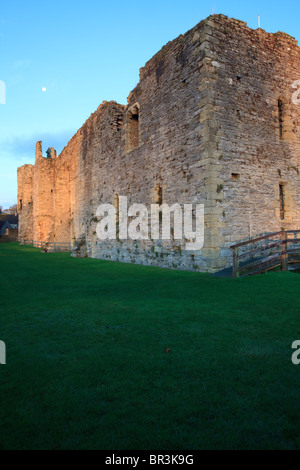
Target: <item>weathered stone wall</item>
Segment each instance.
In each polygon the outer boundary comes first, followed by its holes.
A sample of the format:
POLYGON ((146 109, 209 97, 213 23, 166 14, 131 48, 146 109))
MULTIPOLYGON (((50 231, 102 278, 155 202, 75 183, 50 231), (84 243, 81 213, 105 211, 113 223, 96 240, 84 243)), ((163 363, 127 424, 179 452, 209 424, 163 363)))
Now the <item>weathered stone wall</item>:
MULTIPOLYGON (((214 15, 163 47, 140 71, 140 82, 128 97, 128 105, 124 106, 113 102, 103 102, 70 141, 58 158, 50 152, 51 158, 42 158, 40 144, 37 144, 37 161, 32 171, 33 199, 33 237, 38 241, 79 241, 77 254, 121 261, 211 272, 231 263, 229 247, 233 242, 269 231, 299 227, 300 212, 298 206, 300 196, 299 171, 300 107, 292 103, 293 83, 300 78, 300 56, 296 41, 283 33, 269 34, 262 30, 250 30, 245 23, 219 15, 214 15), (191 253, 184 249, 187 240, 150 240, 137 241, 129 240, 115 240, 103 242, 96 239, 97 208, 102 202, 116 205, 120 196, 128 196, 128 204, 141 203, 150 208, 151 203, 205 204, 205 240, 203 250, 191 253)), ((30 210, 24 206, 20 214, 22 233, 30 233, 30 210)), ((20 196, 30 184, 29 171, 22 167, 19 174, 19 190, 20 196)))
POLYGON ((35 163, 33 173, 33 241, 47 241, 53 226, 54 206, 55 183, 56 153, 54 149, 47 149, 48 157, 44 158, 42 154, 42 141, 36 143, 35 163))
MULTIPOLYGON (((229 245, 236 241, 263 233, 300 227, 300 181, 299 177, 300 161, 300 104, 293 103, 292 97, 295 90, 292 86, 294 82, 300 79, 300 50, 295 39, 283 33, 270 34, 260 29, 254 31, 246 27, 245 23, 219 15, 209 18, 206 22, 205 68, 209 71, 211 88, 210 98, 213 120, 208 116, 207 125, 214 128, 209 142, 213 147, 211 154, 214 177, 211 194, 215 194, 213 205, 217 217, 213 225, 218 235, 217 245, 224 246, 229 245), (284 218, 280 212, 281 204, 280 185, 284 188, 284 218), (279 113, 279 100, 283 101, 283 108, 282 124, 279 113)), ((220 255, 229 254, 227 249, 222 249, 220 255)))
POLYGON ((33 169, 34 169, 33 165, 26 164, 18 168, 17 174, 18 180, 18 207, 19 219, 18 223, 19 239, 22 240, 33 240, 33 169))
MULTIPOLYGON (((103 242, 97 241, 95 216, 98 205, 103 202, 113 204, 117 196, 128 196, 128 204, 141 203, 150 209, 150 204, 156 202, 156 188, 161 187, 161 202, 171 205, 175 203, 205 203, 205 195, 200 189, 204 182, 197 163, 200 158, 200 130, 198 101, 200 100, 199 85, 199 57, 194 53, 202 42, 200 37, 194 38, 194 32, 189 32, 187 38, 182 36, 168 44, 141 69, 139 85, 130 93, 127 107, 115 109, 116 104, 108 103, 102 107, 97 132, 92 131, 92 125, 88 130, 88 136, 92 133, 97 135, 88 146, 85 159, 79 159, 79 179, 78 194, 82 194, 81 174, 87 185, 87 190, 80 204, 81 209, 86 205, 81 231, 86 230, 88 254, 95 257, 131 262, 189 269, 206 269, 206 259, 199 253, 185 252, 181 241, 173 240, 163 242, 150 240, 136 241, 131 240, 103 242), (130 117, 139 110, 138 141, 132 138, 130 117), (124 122, 121 128, 108 123, 120 122, 124 122)), ((203 25, 199 25, 197 30, 201 31, 203 25)))

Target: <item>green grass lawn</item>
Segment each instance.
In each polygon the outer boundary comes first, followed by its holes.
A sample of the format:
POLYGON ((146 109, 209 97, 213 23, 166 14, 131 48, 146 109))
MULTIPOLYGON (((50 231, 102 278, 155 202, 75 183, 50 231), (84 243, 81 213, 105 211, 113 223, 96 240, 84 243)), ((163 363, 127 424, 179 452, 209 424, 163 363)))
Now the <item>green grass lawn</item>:
POLYGON ((74 259, 68 254, 41 253, 39 249, 10 243, 0 245, 1 302, 0 307, 0 340, 5 341, 7 349, 7 365, 1 365, 0 449, 143 449, 147 450, 220 449, 300 449, 300 367, 291 363, 291 343, 300 337, 300 274, 279 272, 235 280, 215 278, 211 275, 167 270, 91 259, 74 259))

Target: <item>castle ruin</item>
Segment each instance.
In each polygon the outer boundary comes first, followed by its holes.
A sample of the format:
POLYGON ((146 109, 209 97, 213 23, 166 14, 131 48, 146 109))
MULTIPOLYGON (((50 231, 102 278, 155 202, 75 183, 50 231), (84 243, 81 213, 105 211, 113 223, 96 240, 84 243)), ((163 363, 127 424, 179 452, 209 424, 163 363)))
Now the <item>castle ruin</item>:
POLYGON ((126 106, 113 102, 103 102, 71 139, 57 158, 54 148, 47 149, 47 157, 43 157, 41 141, 36 144, 35 164, 18 167, 19 240, 75 242, 78 255, 111 260, 206 272, 214 272, 231 264, 230 244, 267 232, 300 228, 300 50, 295 39, 282 32, 272 34, 260 29, 252 30, 244 22, 214 14, 162 48, 140 71, 140 82, 130 94, 126 106), (169 241, 158 240, 99 240, 96 232, 97 220, 96 211, 100 203, 110 203, 116 206, 120 196, 127 196, 130 203, 204 204, 205 221, 203 249, 194 252, 183 250, 181 242, 172 237, 169 241))

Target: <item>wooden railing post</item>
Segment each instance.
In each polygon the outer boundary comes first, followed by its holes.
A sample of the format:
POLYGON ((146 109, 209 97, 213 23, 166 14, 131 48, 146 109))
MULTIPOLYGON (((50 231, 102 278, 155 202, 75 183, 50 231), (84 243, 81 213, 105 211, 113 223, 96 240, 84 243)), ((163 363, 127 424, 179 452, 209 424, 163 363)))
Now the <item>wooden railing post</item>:
POLYGON ((235 247, 232 248, 233 252, 233 277, 235 278, 239 277, 239 249, 235 247))
POLYGON ((287 271, 288 256, 287 253, 287 245, 286 241, 287 239, 287 235, 285 231, 282 231, 281 234, 282 243, 281 250, 282 251, 281 258, 281 267, 282 271, 287 271))

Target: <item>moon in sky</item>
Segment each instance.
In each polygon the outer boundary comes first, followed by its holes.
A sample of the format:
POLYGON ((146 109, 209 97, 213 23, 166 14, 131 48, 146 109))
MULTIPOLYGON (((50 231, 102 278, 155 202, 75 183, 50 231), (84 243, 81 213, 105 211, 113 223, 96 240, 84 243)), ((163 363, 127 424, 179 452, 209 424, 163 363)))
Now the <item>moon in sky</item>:
POLYGON ((46 92, 46 87, 42 87, 42 91, 45 92, 46 92))

